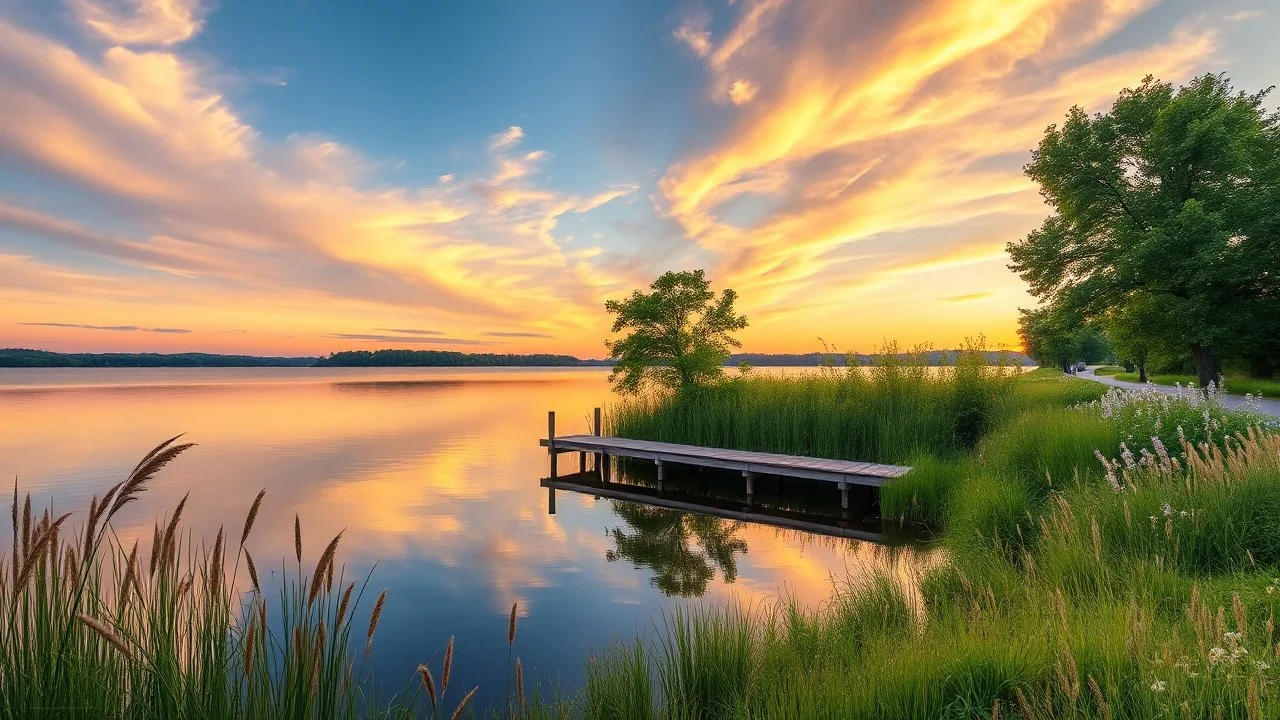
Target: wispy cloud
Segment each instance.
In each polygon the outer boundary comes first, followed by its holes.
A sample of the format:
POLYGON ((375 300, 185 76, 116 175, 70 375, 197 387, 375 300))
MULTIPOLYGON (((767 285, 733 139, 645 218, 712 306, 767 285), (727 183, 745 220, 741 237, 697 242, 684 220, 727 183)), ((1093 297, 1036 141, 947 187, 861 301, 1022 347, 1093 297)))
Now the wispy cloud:
POLYGON ((535 332, 516 332, 491 331, 480 333, 481 335, 491 337, 514 338, 538 338, 549 339, 554 337, 553 335, 535 332))
POLYGON ((949 303, 960 303, 971 302, 986 299, 994 296, 995 294, 991 292, 980 292, 978 293, 970 293, 944 297, 943 301, 949 303))
POLYGON ((424 344, 459 345, 473 345, 480 346, 498 344, 493 341, 448 337, 419 337, 395 335, 352 333, 329 333, 325 337, 342 340, 352 340, 393 344, 400 343, 424 344))
POLYGON ((396 328, 377 328, 378 331, 383 332, 417 335, 429 335, 436 336, 445 334, 441 331, 436 330, 420 329, 396 328))
POLYGON ((186 41, 196 35, 202 27, 204 11, 199 0, 66 0, 69 9, 86 28, 107 41, 120 45, 172 45, 186 41))
POLYGON ((1228 15, 1224 19, 1231 22, 1242 22, 1261 17, 1265 15, 1264 11, 1256 9, 1239 11, 1228 15))
POLYGON ((53 322, 22 322, 18 325, 64 328, 127 332, 148 332, 170 334, 185 334, 193 332, 189 329, 177 328, 148 328, 132 325, 115 325, 109 326, 99 325, 53 322))

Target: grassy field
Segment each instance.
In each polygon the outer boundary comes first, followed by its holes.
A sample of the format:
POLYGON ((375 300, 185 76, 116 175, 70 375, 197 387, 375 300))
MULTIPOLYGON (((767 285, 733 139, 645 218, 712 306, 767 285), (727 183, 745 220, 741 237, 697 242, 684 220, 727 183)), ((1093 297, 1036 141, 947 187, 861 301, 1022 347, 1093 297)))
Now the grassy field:
POLYGON ((1124 368, 1117 366, 1098 366, 1094 371, 1096 375, 1105 376, 1114 376, 1125 372, 1124 368))
MULTIPOLYGON (((1241 376, 1226 376, 1223 391, 1232 394, 1241 395, 1250 394, 1270 398, 1280 397, 1280 381, 1245 377, 1241 376)), ((1196 386, 1198 381, 1196 377, 1189 375, 1160 374, 1147 376, 1150 382, 1161 385, 1171 385, 1196 386)), ((1119 380, 1130 382, 1138 382, 1138 374, 1121 372, 1114 375, 1119 380)))

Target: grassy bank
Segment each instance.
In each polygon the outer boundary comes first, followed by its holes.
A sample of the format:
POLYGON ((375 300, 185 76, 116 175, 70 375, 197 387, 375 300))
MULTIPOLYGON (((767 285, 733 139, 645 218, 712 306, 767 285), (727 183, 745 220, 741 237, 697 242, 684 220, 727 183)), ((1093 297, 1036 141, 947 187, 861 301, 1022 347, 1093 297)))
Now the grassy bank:
MULTIPOLYGON (((990 421, 969 448, 954 442, 858 443, 857 451, 898 453, 858 459, 891 460, 913 457, 914 471, 881 494, 885 514, 935 522, 951 562, 917 580, 918 597, 888 576, 837 589, 830 603, 816 610, 793 607, 698 609, 670 618, 653 638, 647 671, 635 644, 606 652, 598 664, 610 672, 592 681, 601 707, 611 707, 612 688, 628 687, 628 696, 653 698, 630 717, 1028 718, 1280 717, 1276 670, 1280 649, 1273 624, 1280 579, 1280 438, 1255 426, 1260 418, 1226 410, 1211 398, 1111 391, 1099 398, 1096 385, 1045 371, 1024 377, 995 379, 983 385, 990 421)), ((740 407, 754 413, 752 397, 787 396, 789 423, 819 423, 828 409, 806 413, 807 398, 826 396, 801 380, 790 386, 746 380, 725 396, 648 400, 649 408, 703 432, 740 407)), ((957 405, 945 402, 948 379, 934 379, 910 410, 896 414, 919 426, 953 427, 957 405)), ((858 387, 864 403, 896 391, 873 382, 858 387)), ((804 426, 786 428, 791 436, 809 441, 804 426)))
MULTIPOLYGON (((1239 376, 1227 376, 1224 380, 1222 391, 1232 394, 1241 395, 1250 394, 1270 398, 1280 397, 1280 381, 1239 376)), ((1196 377, 1189 375, 1165 374, 1148 375, 1148 381, 1155 384, 1172 386, 1179 385, 1192 387, 1196 386, 1198 382, 1196 377)), ((1139 377, 1137 373, 1126 373, 1122 372, 1114 375, 1119 380, 1130 382, 1139 382, 1139 377)))
POLYGON ((1124 368, 1117 366, 1100 366, 1094 369, 1094 374, 1101 376, 1114 376, 1125 372, 1124 368))

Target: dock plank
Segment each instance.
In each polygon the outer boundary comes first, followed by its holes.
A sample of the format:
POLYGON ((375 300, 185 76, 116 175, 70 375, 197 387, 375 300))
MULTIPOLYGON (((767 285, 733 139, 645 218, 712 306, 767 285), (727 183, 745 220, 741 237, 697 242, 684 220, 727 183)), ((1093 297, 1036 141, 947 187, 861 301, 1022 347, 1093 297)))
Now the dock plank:
MULTIPOLYGON (((730 469, 756 474, 776 475, 880 487, 888 480, 899 477, 910 471, 909 467, 893 465, 698 446, 595 435, 567 435, 553 438, 556 452, 588 452, 682 464, 730 469)), ((550 446, 549 442, 543 438, 541 445, 550 446)))

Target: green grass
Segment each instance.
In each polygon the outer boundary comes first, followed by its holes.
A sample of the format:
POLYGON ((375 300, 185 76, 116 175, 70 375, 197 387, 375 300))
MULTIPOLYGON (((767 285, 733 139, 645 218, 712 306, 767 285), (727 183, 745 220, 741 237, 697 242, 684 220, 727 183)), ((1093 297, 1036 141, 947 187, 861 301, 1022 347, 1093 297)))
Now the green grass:
POLYGON ((1101 376, 1107 376, 1120 374, 1125 372, 1124 368, 1117 366, 1100 366, 1094 369, 1094 374, 1101 376))
POLYGON ((971 451, 952 458, 924 457, 902 483, 916 508, 944 522, 943 545, 948 561, 915 581, 885 576, 835 588, 832 600, 817 609, 786 602, 751 610, 698 608, 667 623, 649 641, 654 648, 653 707, 630 718, 833 718, 1271 718, 1280 717, 1280 653, 1273 619, 1280 602, 1280 489, 1280 437, 1256 429, 1235 436, 1237 424, 1255 419, 1196 401, 1145 395, 1068 407, 1022 401, 1023 412, 991 429, 971 451), (1120 443, 1130 435, 1206 413, 1212 421, 1204 436, 1129 465, 1120 443), (1099 462, 1094 449, 1118 459, 1099 462))
MULTIPOLYGON (((1231 375, 1226 376, 1223 391, 1229 394, 1240 395, 1250 394, 1268 398, 1275 398, 1280 397, 1280 380, 1252 378, 1241 376, 1231 375)), ((1199 384, 1196 376, 1172 374, 1155 374, 1148 377, 1149 382, 1159 385, 1172 385, 1195 386, 1199 384)), ((1139 382, 1139 377, 1137 373, 1122 373, 1115 374, 1116 379, 1128 382, 1139 382)))
POLYGON ((243 528, 219 532, 213 541, 195 544, 181 526, 185 497, 168 518, 157 522, 151 547, 122 543, 111 528, 114 515, 144 491, 153 475, 189 447, 170 441, 154 449, 123 482, 92 502, 84 524, 75 530, 68 525, 71 514, 57 516, 32 510, 29 496, 21 504, 15 487, 11 517, 14 541, 10 559, 0 563, 0 719, 17 720, 52 718, 273 718, 440 717, 452 713, 463 693, 441 687, 437 712, 419 683, 385 699, 370 685, 363 666, 386 596, 367 597, 367 579, 348 580, 334 564, 341 533, 313 563, 301 554, 301 522, 295 525, 298 555, 281 570, 282 582, 275 598, 259 586, 260 573, 270 568, 253 564, 249 546, 262 493, 251 504, 243 528))

